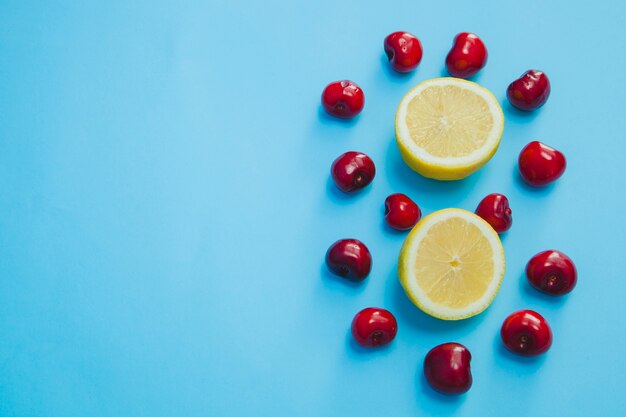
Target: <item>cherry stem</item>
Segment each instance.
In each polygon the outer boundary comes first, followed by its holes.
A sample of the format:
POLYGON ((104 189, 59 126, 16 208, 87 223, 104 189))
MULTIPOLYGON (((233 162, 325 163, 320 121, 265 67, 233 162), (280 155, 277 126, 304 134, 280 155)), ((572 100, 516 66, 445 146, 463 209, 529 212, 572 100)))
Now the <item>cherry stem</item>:
POLYGON ((367 182, 368 176, 362 172, 359 172, 355 174, 353 182, 354 185, 360 188, 361 184, 367 182))
POLYGON ((377 345, 379 345, 382 341, 383 337, 383 333, 380 331, 374 331, 371 336, 372 344, 377 345))
POLYGON ((558 281, 558 277, 556 275, 552 274, 547 277, 547 282, 550 287, 551 285, 551 287, 556 285, 558 281))

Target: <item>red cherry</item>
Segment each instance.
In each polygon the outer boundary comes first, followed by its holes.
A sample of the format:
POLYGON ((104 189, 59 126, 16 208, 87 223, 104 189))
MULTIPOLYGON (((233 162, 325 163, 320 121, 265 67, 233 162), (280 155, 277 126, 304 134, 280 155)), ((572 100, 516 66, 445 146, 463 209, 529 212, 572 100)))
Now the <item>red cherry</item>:
POLYGON ((322 94, 322 105, 329 114, 341 118, 351 118, 359 114, 362 110, 364 106, 364 94, 361 88, 354 82, 347 80, 333 82, 326 86, 322 94))
POLYGON ((370 252, 366 245, 360 241, 355 239, 341 239, 331 245, 326 254, 326 264, 331 271, 340 276, 356 281, 361 281, 365 279, 371 271, 372 259, 370 252))
POLYGON ((457 34, 454 39, 452 47, 446 58, 446 66, 448 71, 452 76, 462 78, 469 78, 475 74, 486 65, 488 55, 486 47, 480 38, 476 34, 465 32, 457 34))
POLYGON ((410 33, 406 32, 398 31, 387 36, 384 41, 384 50, 394 70, 403 73, 409 72, 415 69, 421 61, 423 52, 421 44, 418 38, 410 33))
POLYGON ((496 193, 488 195, 481 200, 475 211, 475 213, 489 223, 497 233, 503 233, 510 229, 513 220, 512 217, 512 211, 509 206, 509 202, 506 196, 496 193))
POLYGON ((352 322, 351 329, 352 335, 357 343, 364 347, 373 347, 385 345, 389 343, 395 338, 397 331, 397 323, 395 318, 392 313, 387 310, 380 308, 366 308, 356 314, 352 322))
POLYGON ((550 347, 552 343, 552 332, 546 320, 537 312, 530 310, 522 310, 513 313, 505 319, 501 329, 501 337, 507 349, 516 354, 527 356, 533 356, 541 354, 547 351, 550 347))
POLYGON ((339 189, 347 193, 358 191, 371 183, 375 175, 376 171, 374 163, 370 157, 362 153, 351 151, 343 154, 335 159, 331 167, 331 176, 339 189))
POLYGON ((563 154, 559 151, 538 141, 533 141, 526 145, 520 153, 518 162, 520 172, 522 177, 529 185, 536 186, 544 186, 556 180, 564 173, 566 166, 566 160, 563 154))
POLYGON ((548 250, 539 253, 531 258, 526 267, 526 272, 527 278, 531 285, 538 290, 551 295, 557 296, 566 294, 572 291, 576 285, 577 281, 577 273, 576 268, 573 262, 568 256, 561 252, 556 250, 548 250))
POLYGON ((522 76, 511 83, 507 89, 507 95, 508 99, 512 105, 521 110, 530 111, 538 108, 545 104, 550 94, 550 83, 547 76, 542 71, 534 70, 528 70, 522 76))
POLYGON ((393 228, 399 230, 407 230, 412 228, 421 218, 421 211, 417 204, 411 200, 408 196, 400 193, 396 193, 388 196, 385 201, 385 219, 388 225, 393 228))
POLYGON ((471 355, 468 349, 464 346, 458 343, 445 343, 431 349, 426 356, 424 362, 424 373, 427 381, 434 389, 442 393, 449 394, 461 394, 467 392, 472 385, 472 378, 470 365, 471 355))

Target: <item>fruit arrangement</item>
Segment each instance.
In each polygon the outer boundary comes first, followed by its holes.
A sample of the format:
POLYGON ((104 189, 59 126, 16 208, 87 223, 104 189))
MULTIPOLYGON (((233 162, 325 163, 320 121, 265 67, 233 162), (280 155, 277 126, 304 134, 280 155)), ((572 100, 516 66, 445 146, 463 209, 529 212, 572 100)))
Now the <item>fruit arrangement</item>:
MULTIPOLYGON (((453 208, 438 210, 423 217, 419 205, 405 194, 393 193, 384 200, 384 218, 388 226, 399 231, 409 231, 399 255, 398 266, 399 280, 408 298, 423 312, 442 320, 461 320, 480 314, 489 307, 499 291, 506 269, 505 253, 499 235, 510 231, 513 221, 511 208, 506 195, 495 193, 487 195, 478 204, 474 212, 453 208)), ((467 177, 485 165, 497 151, 504 131, 504 115, 497 99, 489 90, 469 80, 486 65, 488 56, 486 45, 475 33, 463 32, 456 35, 444 64, 450 76, 423 81, 407 92, 398 105, 395 121, 396 141, 400 154, 407 165, 422 176, 441 181, 453 181, 467 177)), ((423 360, 424 377, 433 389, 441 393, 454 395, 467 393, 473 382, 470 366, 471 354, 468 348, 455 341, 433 347, 423 360)), ((533 310, 520 310, 511 314, 504 320, 500 330, 502 344, 512 353, 525 356, 541 355, 552 346, 552 330, 543 316, 533 310)), ((533 256, 525 266, 529 286, 552 296, 561 296, 572 291, 577 283, 576 266, 568 256, 558 250, 545 250, 533 256)), ((541 187, 556 181, 565 171, 567 161, 561 152, 538 141, 531 141, 520 151, 518 167, 521 178, 531 187, 541 187)), ((331 272, 355 282, 362 282, 371 272, 372 256, 365 243, 355 239, 341 239, 332 244, 326 253, 326 264, 331 272)), ((356 314, 350 327, 355 343, 365 348, 374 348, 390 344, 398 333, 398 325, 393 313, 383 308, 367 307, 356 314)), ((357 193, 375 179, 376 169, 373 159, 361 152, 349 151, 336 158, 331 165, 331 176, 338 189, 346 193, 357 193)), ((533 111, 545 104, 550 94, 550 83, 545 73, 537 70, 529 70, 508 85, 506 95, 511 105, 522 111, 533 111)), ((353 118, 362 112, 365 103, 363 90, 354 81, 340 80, 328 84, 322 94, 322 106, 330 115, 340 118, 353 118)), ((420 63, 424 54, 420 40, 412 33, 397 31, 384 38, 383 48, 392 69, 401 73, 412 72, 420 63)))

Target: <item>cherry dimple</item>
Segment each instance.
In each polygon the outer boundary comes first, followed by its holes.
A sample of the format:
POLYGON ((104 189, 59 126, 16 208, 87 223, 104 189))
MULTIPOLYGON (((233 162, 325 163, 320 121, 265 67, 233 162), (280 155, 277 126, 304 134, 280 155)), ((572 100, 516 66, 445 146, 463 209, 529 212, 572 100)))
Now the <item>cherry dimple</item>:
POLYGON ((393 228, 399 230, 407 230, 412 228, 420 219, 422 214, 418 205, 407 196, 404 194, 396 193, 388 196, 385 201, 385 219, 388 225, 393 228))
POLYGON ((461 32, 454 38, 453 45, 446 58, 446 67, 451 76, 462 78, 468 78, 474 75, 486 65, 488 55, 487 50, 482 40, 475 34, 467 32, 461 32))
POLYGON ((360 152, 351 151, 343 154, 334 160, 331 167, 331 175, 335 183, 340 190, 347 193, 356 192, 371 183, 375 176, 376 172, 374 163, 370 157, 360 152))
POLYGON ((398 327, 396 319, 390 311, 380 308, 369 307, 364 309, 357 313, 353 319, 351 327, 351 332, 354 339, 358 344, 364 347, 374 347, 383 346, 389 344, 396 336, 398 327))
POLYGON ((372 257, 370 251, 364 243, 356 239, 340 239, 331 245, 326 254, 326 264, 331 271, 340 276, 355 281, 362 281, 369 275, 372 265, 372 257))
POLYGON ((521 110, 528 111, 534 110, 544 105, 548 99, 551 89, 550 83, 548 78, 544 72, 537 70, 528 70, 519 78, 513 81, 507 88, 507 97, 510 103, 515 107, 521 110))
POLYGON ((577 271, 574 263, 571 258, 562 252, 555 250, 547 250, 534 255, 528 262, 526 268, 526 275, 529 282, 534 288, 547 294, 555 296, 563 295, 572 291, 577 283, 577 271))
POLYGON ((342 80, 333 82, 327 85, 323 91, 322 96, 322 104, 327 113, 339 118, 352 118, 359 114, 363 109, 365 100, 363 91, 357 84, 349 80, 342 80))
POLYGON ((530 185, 537 187, 544 186, 553 182, 562 176, 566 168, 566 160, 564 155, 558 150, 538 141, 533 141, 526 145, 520 153, 518 160, 518 165, 520 173, 524 181, 530 185))
POLYGON ((552 333, 550 327, 544 317, 532 310, 521 310, 511 314, 505 319, 501 328, 501 338, 506 348, 513 353, 525 356, 536 356, 544 353, 552 346, 552 333))
POLYGON ((415 69, 421 61, 423 52, 421 44, 418 38, 411 33, 398 31, 391 34, 386 37, 384 41, 384 51, 393 69, 398 72, 404 73, 409 72, 415 69))
POLYGON ((512 216, 512 212, 507 197, 501 194, 493 193, 483 198, 477 207, 475 213, 488 222, 497 233, 503 233, 510 229, 513 221, 512 216))
POLYGON ((468 349, 464 345, 457 343, 452 342, 439 345, 431 349, 426 356, 424 360, 424 374, 430 386, 441 393, 455 395, 467 392, 471 387, 473 383, 470 364, 471 355, 468 349))

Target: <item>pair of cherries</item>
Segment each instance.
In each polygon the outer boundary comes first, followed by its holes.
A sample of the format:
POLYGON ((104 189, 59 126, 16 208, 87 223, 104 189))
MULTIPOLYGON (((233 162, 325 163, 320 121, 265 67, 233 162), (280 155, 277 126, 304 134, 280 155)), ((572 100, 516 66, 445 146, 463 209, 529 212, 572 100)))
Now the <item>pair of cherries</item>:
MULTIPOLYGON (((424 359, 423 370, 426 380, 436 390, 445 394, 461 394, 467 392, 471 387, 473 381, 471 371, 471 353, 464 345, 453 342, 449 342, 436 346, 429 351, 424 359)), ((500 333, 505 347, 515 354, 526 356, 535 356, 546 352, 552 344, 552 332, 545 319, 538 313, 531 310, 520 310, 507 317, 503 323, 500 333)), ((390 311, 380 308, 366 308, 355 315, 351 327, 351 332, 356 342, 363 347, 377 347, 387 345, 393 341, 397 333, 397 321, 390 311)))
MULTIPOLYGON (((446 58, 446 68, 451 75, 458 78, 470 78, 486 65, 488 55, 487 50, 483 42, 477 35, 467 32, 463 32, 456 35, 451 48, 446 58)), ((529 111, 539 108, 547 101, 550 93, 550 83, 545 73, 538 70, 528 70, 520 77, 512 82, 507 89, 507 97, 511 104, 520 110, 529 111)), ((324 90, 322 94, 322 105, 329 114, 341 118, 353 118, 363 110, 365 102, 365 98, 362 88, 351 80, 342 80, 330 83, 324 90)), ((408 32, 398 31, 387 36, 384 41, 384 50, 393 69, 398 72, 405 73, 413 71, 420 64, 423 54, 422 44, 416 36, 408 32)))
MULTIPOLYGON (((565 254, 556 250, 548 250, 537 254, 531 258, 526 267, 526 273, 529 283, 538 290, 551 295, 562 295, 571 292, 577 283, 577 273, 573 261, 565 254)), ((493 193, 483 198, 476 208, 475 213, 489 223, 497 233, 505 233, 512 225, 512 212, 507 197, 498 193, 493 193)))
MULTIPOLYGON (((429 384, 436 390, 445 394, 461 394, 467 392, 471 387, 473 381, 471 371, 471 353, 464 345, 452 342, 439 345, 430 350, 424 359, 424 374, 429 384)), ((513 353, 524 356, 535 356, 546 352, 552 346, 552 332, 546 320, 537 312, 530 310, 523 310, 512 313, 504 320, 500 332, 501 338, 506 348, 513 353)))
MULTIPOLYGON (((352 193, 356 192, 370 184, 374 179, 376 172, 375 164, 371 158, 365 154, 360 152, 350 151, 341 155, 332 162, 331 169, 331 176, 337 187, 342 191, 346 193, 352 193)), ((388 224, 393 228, 400 230, 407 230, 413 227, 421 217, 421 212, 417 204, 404 194, 397 193, 389 196, 385 202, 385 217, 388 224)))
MULTIPOLYGON (((372 265, 372 258, 371 253, 366 245, 362 242, 356 239, 340 239, 331 245, 326 254, 326 263, 329 269, 334 273, 340 276, 356 282, 362 281, 369 275, 372 265)), ((407 196, 400 193, 396 193, 387 197, 385 201, 385 219, 388 225, 393 228, 399 230, 407 230, 412 228, 421 218, 421 211, 418 205, 407 196)))
MULTIPOLYGON (((447 70, 452 76, 460 78, 470 78, 486 65, 488 55, 487 50, 483 42, 477 35, 467 32, 463 32, 456 35, 445 62, 447 70)), ((399 31, 391 34, 386 37, 384 43, 384 50, 393 69, 398 72, 403 73, 411 72, 417 67, 421 60, 423 54, 423 50, 419 39, 414 35, 408 32, 403 32, 399 31)))

